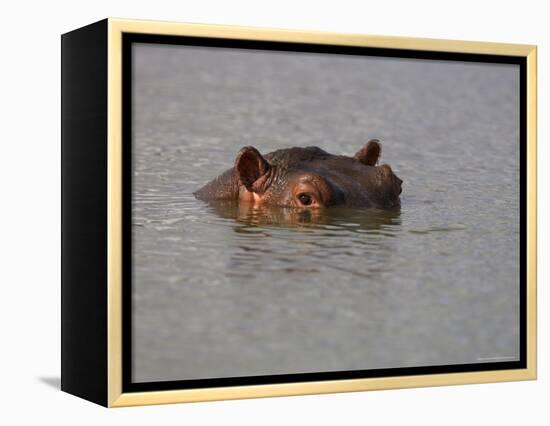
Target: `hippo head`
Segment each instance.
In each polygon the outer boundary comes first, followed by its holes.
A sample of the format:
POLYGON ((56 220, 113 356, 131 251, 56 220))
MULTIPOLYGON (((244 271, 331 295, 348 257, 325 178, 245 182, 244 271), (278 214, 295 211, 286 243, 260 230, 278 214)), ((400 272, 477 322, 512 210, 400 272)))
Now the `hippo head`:
POLYGON ((207 184, 195 193, 196 198, 206 200, 236 200, 259 205, 289 207, 304 209, 314 209, 335 206, 357 207, 394 208, 399 207, 402 180, 397 177, 388 165, 376 166, 382 149, 378 140, 370 140, 352 157, 330 154, 317 147, 295 148, 277 150, 263 156, 256 148, 249 146, 242 148, 237 155, 234 167, 207 184))

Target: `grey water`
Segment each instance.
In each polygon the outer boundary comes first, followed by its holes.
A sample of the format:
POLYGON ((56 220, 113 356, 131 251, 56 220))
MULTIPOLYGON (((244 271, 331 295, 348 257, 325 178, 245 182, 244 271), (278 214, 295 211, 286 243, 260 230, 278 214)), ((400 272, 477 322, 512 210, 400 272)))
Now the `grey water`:
POLYGON ((174 46, 139 44, 133 50, 133 119, 132 256, 133 380, 137 382, 506 361, 519 358, 519 68, 511 65, 174 46), (251 144, 264 153, 284 147, 315 145, 333 154, 352 155, 370 138, 381 139, 383 163, 388 163, 404 182, 401 211, 329 209, 316 213, 279 209, 257 209, 225 203, 209 204, 195 199, 191 193, 231 166, 240 147, 251 144))

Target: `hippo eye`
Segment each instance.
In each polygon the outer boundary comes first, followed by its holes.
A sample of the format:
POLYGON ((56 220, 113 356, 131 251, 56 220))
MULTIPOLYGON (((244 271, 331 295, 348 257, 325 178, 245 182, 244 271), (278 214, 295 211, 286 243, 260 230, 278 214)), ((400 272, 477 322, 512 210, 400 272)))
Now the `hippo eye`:
POLYGON ((305 206, 311 205, 313 200, 312 201, 312 197, 310 195, 305 193, 302 193, 298 195, 298 198, 301 204, 305 206))

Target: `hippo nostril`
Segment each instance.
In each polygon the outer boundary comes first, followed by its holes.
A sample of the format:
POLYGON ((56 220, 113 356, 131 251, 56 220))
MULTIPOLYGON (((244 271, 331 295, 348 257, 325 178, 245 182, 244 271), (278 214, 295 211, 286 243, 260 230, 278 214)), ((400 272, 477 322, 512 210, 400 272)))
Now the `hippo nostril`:
POLYGON ((396 176, 397 183, 399 191, 398 192, 399 196, 402 192, 402 186, 403 180, 401 179, 396 176))

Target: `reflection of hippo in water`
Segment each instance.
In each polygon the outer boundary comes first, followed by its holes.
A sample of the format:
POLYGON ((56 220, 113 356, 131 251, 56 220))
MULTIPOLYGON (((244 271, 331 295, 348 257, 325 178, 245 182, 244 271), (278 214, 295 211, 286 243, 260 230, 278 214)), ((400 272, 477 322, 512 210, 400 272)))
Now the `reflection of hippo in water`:
POLYGON ((359 208, 334 207, 326 210, 288 207, 277 207, 247 203, 241 203, 237 200, 212 200, 207 202, 210 211, 225 219, 232 219, 241 224, 252 227, 260 226, 266 229, 283 227, 287 228, 330 229, 332 233, 344 230, 351 232, 380 231, 401 223, 399 209, 370 209, 369 214, 365 214, 364 210, 359 208))
POLYGON ((401 180, 396 176, 388 165, 376 166, 381 150, 378 140, 371 140, 352 157, 335 155, 330 154, 316 147, 294 148, 278 150, 263 156, 253 147, 244 147, 238 153, 234 167, 216 178, 195 193, 196 197, 203 200, 233 200, 241 202, 251 202, 255 204, 305 208, 313 208, 334 206, 392 208, 400 206, 401 180))

